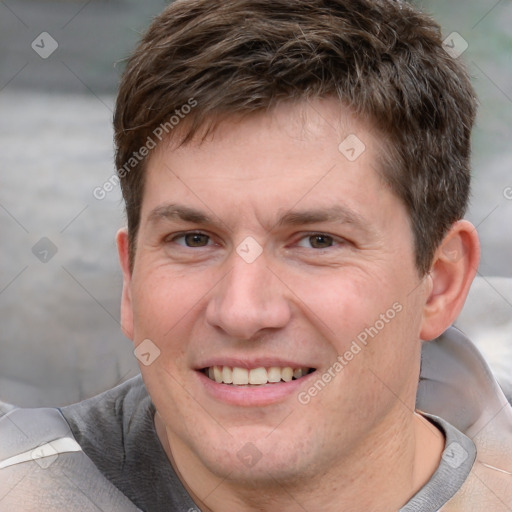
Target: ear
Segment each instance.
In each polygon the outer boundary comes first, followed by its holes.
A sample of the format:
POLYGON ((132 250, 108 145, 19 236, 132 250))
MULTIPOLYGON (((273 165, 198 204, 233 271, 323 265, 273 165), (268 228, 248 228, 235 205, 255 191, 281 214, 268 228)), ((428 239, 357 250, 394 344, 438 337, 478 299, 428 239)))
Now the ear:
POLYGON ((127 228, 122 228, 117 232, 116 239, 120 264, 123 275, 123 286, 121 302, 121 328, 124 334, 129 338, 133 340, 133 334, 134 330, 133 319, 132 298, 131 293, 132 274, 130 269, 129 252, 129 240, 127 228))
POLYGON ((478 267, 480 256, 480 246, 476 228, 469 222, 464 219, 455 223, 451 228, 436 251, 431 269, 427 277, 430 281, 430 292, 424 307, 420 336, 422 340, 431 340, 441 335, 455 320, 461 311, 478 267))

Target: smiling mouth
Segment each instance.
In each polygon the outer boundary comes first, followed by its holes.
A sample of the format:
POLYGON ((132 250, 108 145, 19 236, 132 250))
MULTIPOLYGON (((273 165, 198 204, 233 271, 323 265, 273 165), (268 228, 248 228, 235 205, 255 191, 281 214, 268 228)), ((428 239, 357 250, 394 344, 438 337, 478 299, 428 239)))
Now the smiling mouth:
POLYGON ((268 368, 262 367, 251 369, 237 367, 223 366, 215 366, 202 369, 202 371, 208 378, 220 384, 224 384, 238 386, 275 384, 283 382, 289 382, 293 380, 297 380, 315 371, 315 368, 302 367, 298 368, 286 367, 270 367, 268 368))

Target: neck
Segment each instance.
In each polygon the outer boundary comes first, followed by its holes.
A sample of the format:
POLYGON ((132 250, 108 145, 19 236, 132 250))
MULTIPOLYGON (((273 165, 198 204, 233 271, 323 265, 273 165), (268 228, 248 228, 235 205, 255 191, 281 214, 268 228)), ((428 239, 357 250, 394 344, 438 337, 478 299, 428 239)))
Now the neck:
POLYGON ((399 509, 426 484, 438 467, 444 447, 444 437, 436 427, 417 413, 408 413, 403 420, 403 425, 383 425, 365 443, 339 458, 335 466, 324 468, 318 468, 314 475, 309 474, 303 479, 297 478, 289 482, 278 481, 270 475, 266 484, 251 485, 248 481, 238 481, 234 472, 223 476, 214 475, 166 428, 158 413, 155 417, 156 430, 168 457, 175 471, 194 501, 198 504, 203 512, 260 512, 264 510, 279 510, 286 512, 301 510, 314 510, 320 512, 330 512, 339 511, 341 503, 346 512, 365 512, 369 510, 380 512, 399 509))

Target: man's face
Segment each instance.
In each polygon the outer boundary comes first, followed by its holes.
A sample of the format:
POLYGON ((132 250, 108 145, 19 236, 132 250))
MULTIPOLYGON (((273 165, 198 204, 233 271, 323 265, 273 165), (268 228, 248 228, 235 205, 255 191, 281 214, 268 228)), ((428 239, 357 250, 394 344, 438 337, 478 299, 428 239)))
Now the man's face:
POLYGON ((172 447, 215 475, 235 474, 242 479, 290 478, 325 469, 360 453, 362 446, 380 445, 391 430, 408 421, 413 410, 419 369, 419 332, 428 289, 415 268, 413 239, 406 209, 379 176, 375 139, 363 125, 348 117, 333 99, 306 104, 281 106, 272 112, 237 121, 226 121, 204 143, 193 142, 178 149, 162 144, 149 159, 133 275, 127 277, 123 307, 124 327, 138 345, 145 340, 142 374, 155 406, 166 424, 172 447))

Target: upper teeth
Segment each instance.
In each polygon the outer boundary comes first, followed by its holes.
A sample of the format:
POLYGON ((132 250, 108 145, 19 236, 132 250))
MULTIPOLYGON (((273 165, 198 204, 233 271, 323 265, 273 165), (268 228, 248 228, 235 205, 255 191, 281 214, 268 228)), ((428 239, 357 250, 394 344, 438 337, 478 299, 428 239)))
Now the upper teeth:
POLYGON ((249 384, 258 385, 270 383, 276 383, 282 380, 288 382, 295 378, 299 378, 308 373, 309 368, 275 367, 266 368, 262 367, 251 369, 237 367, 221 366, 215 366, 207 368, 207 374, 210 379, 214 380, 218 383, 232 384, 237 385, 245 385, 249 384))

